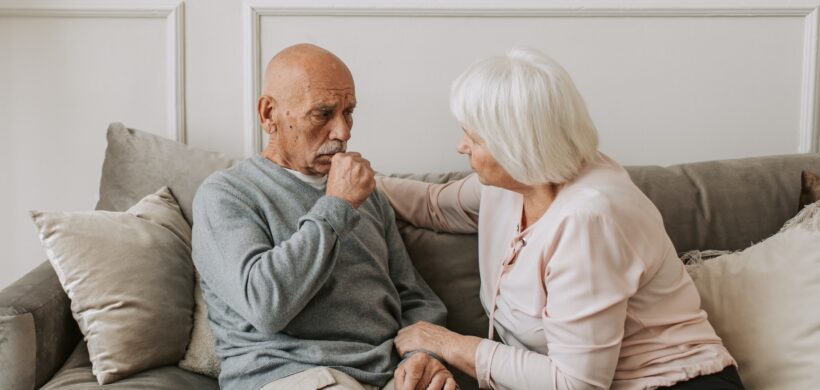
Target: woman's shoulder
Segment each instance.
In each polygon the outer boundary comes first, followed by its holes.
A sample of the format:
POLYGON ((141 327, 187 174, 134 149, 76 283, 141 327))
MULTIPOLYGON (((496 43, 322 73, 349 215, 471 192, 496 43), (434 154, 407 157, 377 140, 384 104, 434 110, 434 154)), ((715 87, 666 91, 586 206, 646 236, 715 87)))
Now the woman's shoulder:
POLYGON ((616 225, 649 225, 655 227, 662 226, 662 217, 655 206, 631 180, 625 169, 607 157, 601 154, 602 158, 587 166, 577 178, 568 183, 559 194, 554 205, 556 209, 552 216, 556 218, 594 218, 603 220, 616 225))

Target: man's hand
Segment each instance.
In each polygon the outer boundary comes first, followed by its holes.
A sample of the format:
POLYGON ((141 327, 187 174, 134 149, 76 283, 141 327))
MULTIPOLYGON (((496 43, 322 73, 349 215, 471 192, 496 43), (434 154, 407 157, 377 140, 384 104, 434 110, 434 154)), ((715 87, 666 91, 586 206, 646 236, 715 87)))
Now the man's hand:
POLYGON ((360 153, 352 152, 345 153, 336 153, 331 160, 331 167, 328 175, 326 195, 340 198, 351 204, 354 208, 358 208, 367 198, 371 194, 375 187, 374 174, 370 166, 369 161, 363 158, 360 153))
POLYGON ((423 352, 417 352, 399 365, 394 372, 395 390, 456 390, 457 386, 452 374, 442 363, 423 352))

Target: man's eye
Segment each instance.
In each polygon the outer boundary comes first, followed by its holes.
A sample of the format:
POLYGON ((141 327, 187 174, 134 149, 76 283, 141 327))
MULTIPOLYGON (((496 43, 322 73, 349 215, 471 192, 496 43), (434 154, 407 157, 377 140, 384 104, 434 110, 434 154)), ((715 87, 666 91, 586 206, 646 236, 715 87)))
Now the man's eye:
POLYGON ((315 112, 313 116, 318 119, 325 120, 329 119, 331 117, 332 113, 331 111, 323 110, 321 111, 315 112))

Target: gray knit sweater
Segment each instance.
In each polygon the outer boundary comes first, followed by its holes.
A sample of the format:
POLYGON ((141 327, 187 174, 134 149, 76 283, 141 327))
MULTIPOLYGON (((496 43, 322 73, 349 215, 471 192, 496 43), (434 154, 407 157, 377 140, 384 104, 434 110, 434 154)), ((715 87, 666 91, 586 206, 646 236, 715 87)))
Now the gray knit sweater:
POLYGON ((341 199, 327 196, 263 157, 254 156, 227 170, 214 173, 202 185, 194 198, 193 257, 209 312, 209 321, 216 340, 216 350, 221 359, 220 386, 224 389, 256 390, 271 381, 317 366, 328 366, 346 373, 363 383, 382 386, 390 379, 398 358, 393 346, 393 338, 400 328, 420 320, 444 324, 447 310, 414 268, 399 235, 389 203, 381 193, 375 191, 357 210, 341 199))

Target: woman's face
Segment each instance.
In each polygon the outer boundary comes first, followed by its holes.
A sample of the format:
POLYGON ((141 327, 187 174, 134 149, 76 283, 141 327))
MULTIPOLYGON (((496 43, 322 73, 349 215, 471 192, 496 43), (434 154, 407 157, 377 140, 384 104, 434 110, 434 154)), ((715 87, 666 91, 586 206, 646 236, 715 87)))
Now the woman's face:
POLYGON ((521 188, 522 184, 514 180, 497 162, 491 155, 484 140, 477 134, 471 130, 462 127, 464 134, 457 146, 457 152, 468 156, 471 168, 478 174, 479 179, 482 184, 494 186, 509 189, 521 188))

